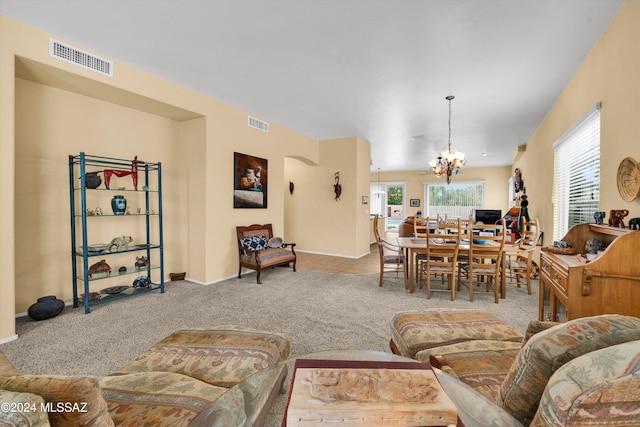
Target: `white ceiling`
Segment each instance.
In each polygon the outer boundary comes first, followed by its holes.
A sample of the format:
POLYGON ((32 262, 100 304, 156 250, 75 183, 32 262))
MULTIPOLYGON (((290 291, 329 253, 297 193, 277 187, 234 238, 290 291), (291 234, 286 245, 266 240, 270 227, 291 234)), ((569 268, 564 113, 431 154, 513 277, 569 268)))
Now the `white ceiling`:
POLYGON ((197 0, 0 0, 0 12, 48 31, 67 40, 178 83, 319 140, 359 135, 371 142, 372 171, 425 170, 428 161, 446 148, 448 133, 448 95, 456 95, 452 103, 452 148, 466 153, 469 167, 511 165, 515 147, 525 144, 619 8, 623 0, 197 0))

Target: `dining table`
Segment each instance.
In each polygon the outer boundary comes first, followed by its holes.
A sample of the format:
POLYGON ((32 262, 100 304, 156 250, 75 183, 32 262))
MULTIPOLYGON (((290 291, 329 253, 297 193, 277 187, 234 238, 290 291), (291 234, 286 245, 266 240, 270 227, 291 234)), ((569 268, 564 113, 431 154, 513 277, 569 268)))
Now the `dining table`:
MULTIPOLYGON (((427 238, 421 237, 397 237, 398 246, 402 248, 407 262, 407 266, 404 277, 405 283, 405 288, 411 293, 415 293, 415 284, 416 278, 415 274, 416 256, 417 254, 426 252, 427 246, 427 238)), ((500 298, 504 299, 506 294, 505 269, 506 264, 504 255, 502 255, 500 281, 500 298)), ((469 256, 470 244, 466 238, 460 241, 458 252, 459 256, 469 256)), ((497 244, 493 241, 489 241, 483 244, 497 244)), ((432 244, 438 244, 436 241, 432 240, 432 244)))

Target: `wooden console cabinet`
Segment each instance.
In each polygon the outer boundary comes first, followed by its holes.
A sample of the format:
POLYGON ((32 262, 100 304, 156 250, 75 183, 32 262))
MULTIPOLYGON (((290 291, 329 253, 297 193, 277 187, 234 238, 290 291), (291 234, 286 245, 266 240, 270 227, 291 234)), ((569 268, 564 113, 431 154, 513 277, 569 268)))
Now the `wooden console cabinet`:
POLYGON ((595 261, 583 263, 578 255, 562 255, 542 250, 540 260, 540 287, 539 320, 548 320, 563 321, 583 317, 611 313, 615 313, 640 317, 640 232, 632 230, 592 224, 580 224, 573 227, 562 240, 569 242, 584 256, 586 241, 592 238, 596 238, 604 242, 606 249, 595 261))

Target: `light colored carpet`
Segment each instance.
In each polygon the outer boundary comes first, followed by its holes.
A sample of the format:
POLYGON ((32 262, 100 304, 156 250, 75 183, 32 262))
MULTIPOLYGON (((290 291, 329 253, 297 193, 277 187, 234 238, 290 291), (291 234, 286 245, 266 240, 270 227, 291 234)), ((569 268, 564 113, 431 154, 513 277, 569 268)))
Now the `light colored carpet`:
MULTIPOLYGON (((91 314, 85 315, 83 309, 68 307, 56 318, 38 322, 26 317, 17 319, 18 340, 4 344, 0 348, 22 372, 37 374, 82 375, 103 375, 114 370, 178 328, 234 324, 283 333, 292 340, 292 357, 312 352, 330 349, 364 349, 389 351, 389 320, 397 311, 441 307, 488 310, 497 314, 507 323, 524 333, 528 321, 537 318, 538 282, 532 284, 533 295, 527 295, 526 289, 508 285, 506 299, 495 305, 490 295, 476 295, 473 303, 468 301, 468 291, 463 289, 454 301, 450 301, 448 294, 436 293, 427 301, 425 290, 417 289, 413 295, 406 292, 401 279, 387 278, 382 288, 378 287, 378 275, 343 275, 301 270, 295 273, 288 269, 280 268, 263 273, 263 285, 256 285, 254 273, 208 286, 202 286, 184 281, 167 283, 165 294, 154 292, 94 307, 91 314)), ((286 396, 282 395, 277 400, 265 424, 268 427, 280 425, 286 396)))

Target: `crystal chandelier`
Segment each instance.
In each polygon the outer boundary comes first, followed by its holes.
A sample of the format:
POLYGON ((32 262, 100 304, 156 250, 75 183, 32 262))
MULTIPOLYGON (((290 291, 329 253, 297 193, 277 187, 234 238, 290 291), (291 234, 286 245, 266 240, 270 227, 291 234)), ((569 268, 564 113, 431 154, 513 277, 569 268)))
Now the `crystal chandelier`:
POLYGON ((452 174, 457 174, 465 163, 465 153, 457 151, 452 152, 451 147, 451 102, 455 97, 450 95, 444 98, 449 101, 449 132, 448 147, 447 151, 443 151, 436 159, 432 159, 429 164, 436 177, 441 178, 445 177, 448 185, 450 183, 452 174))

